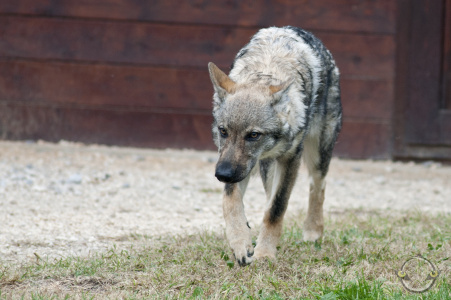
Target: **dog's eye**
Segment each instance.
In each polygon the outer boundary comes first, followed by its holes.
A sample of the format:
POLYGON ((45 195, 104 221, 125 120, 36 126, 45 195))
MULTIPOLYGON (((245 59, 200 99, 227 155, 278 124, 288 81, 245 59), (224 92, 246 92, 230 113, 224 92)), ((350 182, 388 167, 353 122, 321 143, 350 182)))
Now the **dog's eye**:
POLYGON ((248 139, 246 140, 254 141, 258 140, 261 136, 261 133, 257 132, 252 132, 248 134, 246 138, 248 139))
POLYGON ((220 135, 224 138, 226 138, 228 135, 227 131, 222 127, 220 127, 218 128, 220 135))

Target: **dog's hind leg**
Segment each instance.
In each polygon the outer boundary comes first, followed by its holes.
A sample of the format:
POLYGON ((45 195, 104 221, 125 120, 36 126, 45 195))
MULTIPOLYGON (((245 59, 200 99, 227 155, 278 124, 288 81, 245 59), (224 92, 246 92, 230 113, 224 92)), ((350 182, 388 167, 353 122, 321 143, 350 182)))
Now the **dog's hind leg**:
POLYGON ((252 256, 254 253, 251 237, 250 227, 248 225, 244 210, 243 198, 250 176, 249 174, 244 180, 238 183, 234 183, 232 184, 228 183, 225 185, 223 202, 223 210, 226 227, 226 233, 229 244, 239 265, 246 265, 251 263, 253 259, 252 256))
POLYGON ((333 147, 335 142, 336 136, 329 138, 330 136, 323 131, 322 136, 307 136, 304 142, 304 154, 303 159, 308 169, 310 180, 310 186, 308 210, 306 219, 304 223, 304 230, 303 237, 304 241, 315 241, 321 239, 324 230, 323 211, 323 205, 325 197, 325 178, 327 174, 332 154, 333 147))
POLYGON ((312 121, 310 134, 305 137, 304 144, 304 148, 303 159, 307 167, 310 178, 310 182, 309 205, 305 222, 303 239, 306 241, 315 241, 321 238, 324 230, 323 213, 323 206, 325 195, 325 178, 327 174, 334 146, 341 128, 342 111, 340 97, 339 73, 336 66, 330 73, 327 81, 328 89, 320 105, 317 115, 317 119, 312 121))
POLYGON ((276 248, 282 232, 283 219, 288 203, 289 198, 297 175, 300 163, 300 152, 289 157, 285 157, 272 161, 263 161, 260 165, 260 171, 268 198, 268 204, 264 215, 263 222, 259 236, 257 240, 254 257, 258 259, 265 257, 274 258, 276 254, 276 248))
POLYGON ((323 217, 323 209, 325 186, 325 174, 323 174, 319 166, 320 166, 319 139, 316 137, 307 137, 304 142, 304 153, 303 160, 307 167, 309 173, 310 181, 309 201, 307 215, 306 219, 304 223, 303 238, 306 241, 314 241, 319 240, 322 236, 324 228, 323 217))

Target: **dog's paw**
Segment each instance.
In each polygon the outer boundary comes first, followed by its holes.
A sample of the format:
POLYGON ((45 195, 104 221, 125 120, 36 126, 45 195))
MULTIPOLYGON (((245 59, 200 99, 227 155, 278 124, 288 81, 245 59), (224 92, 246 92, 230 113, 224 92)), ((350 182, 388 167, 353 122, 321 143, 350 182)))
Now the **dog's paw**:
POLYGON ((254 250, 252 244, 249 244, 245 246, 238 246, 232 247, 232 249, 234 256, 236 260, 240 266, 245 266, 251 264, 254 259, 253 257, 254 253, 254 250))
POLYGON ((267 245, 265 246, 261 244, 257 244, 256 248, 255 249, 254 258, 257 259, 269 258, 270 259, 275 259, 277 250, 276 247, 271 246, 267 245))
POLYGON ((322 230, 304 230, 303 233, 303 240, 307 242, 315 242, 321 240, 322 236, 322 230))
POLYGON ((313 221, 310 219, 308 217, 304 224, 303 237, 303 241, 308 242, 315 242, 321 240, 323 234, 324 228, 322 221, 320 222, 317 220, 313 221))

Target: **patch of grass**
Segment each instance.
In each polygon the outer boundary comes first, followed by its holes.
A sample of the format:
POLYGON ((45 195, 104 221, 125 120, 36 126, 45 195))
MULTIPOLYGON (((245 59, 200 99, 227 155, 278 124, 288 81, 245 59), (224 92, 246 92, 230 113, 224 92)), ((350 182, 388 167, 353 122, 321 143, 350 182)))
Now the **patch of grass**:
POLYGON ((220 194, 224 191, 222 189, 218 188, 213 188, 215 189, 209 188, 204 188, 200 190, 201 192, 206 193, 213 193, 220 194))
POLYGON ((310 292, 314 299, 326 300, 339 299, 360 299, 364 300, 366 299, 370 300, 383 299, 450 299, 451 285, 444 280, 436 286, 435 290, 431 292, 426 292, 422 294, 418 294, 406 293, 398 289, 385 285, 383 280, 377 280, 370 282, 366 280, 364 276, 359 276, 354 280, 345 282, 332 286, 320 286, 317 288, 317 292, 310 292))
POLYGON ((170 237, 156 237, 136 238, 133 247, 123 248, 116 246, 105 252, 85 257, 65 257, 57 259, 49 259, 38 255, 32 260, 20 264, 0 263, 0 299, 20 298, 33 299, 79 299, 120 298, 124 299, 161 298, 178 298, 201 299, 210 298, 289 299, 451 299, 451 215, 423 215, 415 212, 401 215, 390 215, 380 212, 366 213, 350 211, 342 215, 336 215, 326 218, 326 231, 321 243, 302 243, 302 228, 293 220, 287 221, 278 252, 277 260, 262 260, 245 267, 237 267, 223 234, 204 232, 200 234, 170 237), (407 259, 419 253, 435 263, 441 273, 434 287, 424 294, 412 294, 404 290, 398 280, 396 273, 407 259))

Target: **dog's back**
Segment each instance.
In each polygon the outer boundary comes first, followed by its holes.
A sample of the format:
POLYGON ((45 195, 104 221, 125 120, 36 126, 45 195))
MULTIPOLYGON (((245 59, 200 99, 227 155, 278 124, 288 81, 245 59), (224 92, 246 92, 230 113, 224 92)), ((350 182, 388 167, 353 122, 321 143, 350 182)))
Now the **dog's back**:
POLYGON ((303 129, 309 129, 311 134, 319 134, 320 125, 327 114, 329 119, 335 119, 335 123, 341 123, 341 111, 339 77, 339 71, 331 54, 325 47, 322 42, 311 33, 299 28, 289 26, 281 28, 273 27, 262 29, 254 35, 249 43, 239 51, 231 67, 229 78, 240 84, 254 84, 275 85, 285 82, 293 82, 290 92, 291 99, 302 99, 302 103, 291 103, 295 109, 305 111, 298 121, 303 129))

